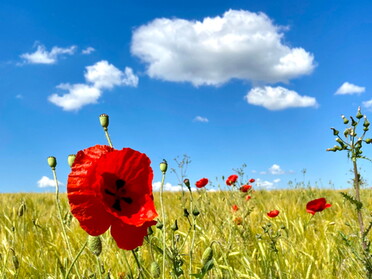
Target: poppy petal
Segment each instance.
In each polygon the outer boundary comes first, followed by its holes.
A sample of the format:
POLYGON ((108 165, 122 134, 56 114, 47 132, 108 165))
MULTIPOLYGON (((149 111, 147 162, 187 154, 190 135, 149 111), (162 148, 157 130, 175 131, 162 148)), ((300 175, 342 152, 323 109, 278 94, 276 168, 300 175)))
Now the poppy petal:
POLYGON ((150 221, 145 223, 141 226, 138 227, 126 224, 118 219, 112 223, 111 232, 112 237, 114 238, 119 248, 127 250, 132 250, 143 244, 143 238, 147 235, 147 231, 148 227, 156 224, 156 221, 150 221))

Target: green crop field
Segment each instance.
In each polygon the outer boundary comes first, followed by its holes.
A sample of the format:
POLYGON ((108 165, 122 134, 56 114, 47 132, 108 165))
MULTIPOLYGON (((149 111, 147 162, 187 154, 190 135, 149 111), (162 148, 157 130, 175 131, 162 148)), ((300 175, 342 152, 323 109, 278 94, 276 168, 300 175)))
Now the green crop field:
MULTIPOLYGON (((190 278, 190 272, 200 278, 304 278, 366 278, 363 263, 358 258, 361 252, 356 213, 354 206, 345 200, 337 190, 302 189, 267 191, 256 191, 251 194, 252 198, 247 201, 244 194, 236 190, 208 192, 203 189, 193 193, 193 206, 201 213, 196 217, 191 214, 186 218, 184 209, 190 207, 189 192, 164 193, 164 205, 166 216, 165 227, 160 229, 153 226, 153 233, 146 237, 143 245, 134 251, 127 251, 119 249, 108 231, 101 236, 102 244, 102 251, 98 257, 85 244, 87 240, 87 233, 81 229, 78 222, 70 213, 67 199, 64 194, 60 194, 63 224, 68 238, 64 238, 53 194, 0 194, 0 273, 2 278, 65 278, 67 273, 69 278, 153 278, 158 275, 154 271, 154 264, 162 273, 162 233, 166 230, 166 242, 167 250, 165 278, 190 278), (306 212, 306 205, 308 201, 323 197, 333 206, 313 215, 306 212), (213 259, 206 268, 203 253, 209 246, 213 253, 207 260, 213 259), (281 213, 275 218, 269 218, 266 213, 275 209, 281 213), (195 230, 191 227, 190 217, 195 217, 195 230), (71 263, 80 251, 80 256, 72 268, 71 263), (232 210, 232 205, 237 205, 237 211, 232 210), (203 267, 208 271, 201 275, 203 267)), ((370 220, 371 205, 366 202, 371 200, 371 190, 362 190, 362 199, 365 203, 363 212, 370 220)), ((158 220, 162 220, 159 204, 159 194, 155 193, 155 203, 159 216, 158 220)))

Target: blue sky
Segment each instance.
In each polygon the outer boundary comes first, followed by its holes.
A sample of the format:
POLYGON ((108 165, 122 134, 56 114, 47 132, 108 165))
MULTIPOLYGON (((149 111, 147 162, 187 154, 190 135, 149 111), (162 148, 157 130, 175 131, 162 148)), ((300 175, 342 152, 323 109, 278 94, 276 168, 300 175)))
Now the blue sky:
MULTIPOLYGON (((87 147, 107 143, 97 118, 102 112, 110 115, 110 134, 116 148, 130 147, 150 156, 155 173, 154 184, 158 186, 161 176, 158 165, 164 158, 168 160, 170 168, 177 168, 173 158, 186 154, 192 158, 187 175, 193 183, 204 176, 217 185, 216 177, 227 176, 246 163, 246 178, 257 178, 256 186, 269 189, 287 188, 289 180, 328 188, 330 180, 336 189, 349 187, 351 162, 347 160, 346 153, 324 151, 336 143, 329 127, 344 128, 340 114, 355 115, 358 107, 372 120, 371 70, 372 24, 372 6, 369 1, 206 1, 99 1, 76 1, 51 2, 37 1, 0 1, 0 114, 0 192, 20 192, 54 191, 48 185, 52 174, 46 162, 48 156, 58 157, 57 175, 64 188, 69 171, 67 156, 87 147)), ((362 174, 371 186, 370 162, 361 162, 362 174)), ((167 173, 167 186, 178 184, 176 175, 167 173)), ((367 144, 363 153, 371 158, 371 148, 367 144)))

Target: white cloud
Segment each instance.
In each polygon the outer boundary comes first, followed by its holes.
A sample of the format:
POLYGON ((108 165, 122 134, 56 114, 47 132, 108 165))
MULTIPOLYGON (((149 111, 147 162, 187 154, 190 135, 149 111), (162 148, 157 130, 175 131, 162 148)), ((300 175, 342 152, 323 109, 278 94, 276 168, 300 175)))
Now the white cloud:
POLYGON ((348 82, 344 82, 338 89, 335 94, 336 95, 356 94, 361 94, 361 93, 365 92, 365 87, 363 87, 352 84, 348 82))
POLYGON ((207 119, 207 118, 199 116, 196 116, 194 119, 194 121, 199 122, 201 122, 206 123, 210 121, 207 119))
MULTIPOLYGON (((37 181, 37 184, 39 188, 54 187, 56 187, 54 179, 49 178, 46 176, 42 176, 42 178, 41 179, 37 181)), ((63 183, 59 181, 58 182, 59 185, 63 185, 63 183)))
POLYGON ((24 59, 24 63, 35 64, 52 64, 56 63, 59 57, 65 54, 71 55, 74 54, 75 50, 76 50, 76 46, 71 46, 67 48, 62 48, 54 46, 50 51, 46 50, 45 46, 41 45, 42 44, 37 44, 37 48, 35 52, 31 53, 25 53, 19 56, 24 59))
POLYGON ((87 48, 82 50, 82 54, 87 55, 88 55, 96 50, 92 47, 87 47, 87 48))
POLYGON ((140 58, 147 66, 147 73, 150 77, 175 82, 190 82, 196 86, 203 85, 220 85, 234 78, 251 81, 276 82, 285 82, 296 77, 311 73, 315 66, 313 55, 302 48, 292 48, 284 43, 282 31, 286 29, 273 24, 272 20, 263 13, 257 13, 241 10, 229 10, 221 16, 205 18, 201 21, 193 21, 189 20, 160 18, 138 28, 133 33, 131 49, 132 54, 140 58))
POLYGON ((273 175, 278 175, 286 173, 281 169, 281 167, 279 165, 275 164, 273 164, 268 170, 269 173, 273 175))
MULTIPOLYGON (((163 189, 164 191, 177 192, 182 190, 182 187, 179 185, 175 186, 170 184, 171 183, 165 183, 163 187, 163 189)), ((162 182, 154 182, 153 185, 153 191, 160 191, 161 183, 162 182)), ((184 186, 184 190, 187 190, 186 186, 185 188, 184 186)))
POLYGON ((251 89, 244 98, 245 98, 248 103, 253 105, 262 106, 270 110, 283 110, 288 108, 301 107, 317 107, 318 105, 315 98, 307 96, 301 96, 296 92, 279 86, 277 87, 263 86, 265 87, 256 87, 251 89))
POLYGON ((262 180, 258 178, 257 180, 256 178, 256 186, 259 188, 263 188, 268 190, 273 189, 276 187, 278 182, 280 182, 280 179, 276 179, 271 182, 266 180, 262 180))
POLYGON ((68 91, 67 93, 60 95, 56 94, 56 93, 49 96, 48 100, 54 104, 61 107, 67 111, 79 110, 81 108, 85 105, 97 103, 100 97, 105 89, 111 89, 116 86, 131 86, 136 87, 138 84, 138 77, 134 75, 132 69, 127 67, 125 68, 124 73, 111 64, 103 60, 91 66, 86 66, 85 78, 87 83, 83 84, 71 84, 67 83, 58 85, 57 88, 68 91))
POLYGON ((366 101, 362 103, 364 107, 366 107, 368 109, 372 109, 372 99, 368 101, 366 101))

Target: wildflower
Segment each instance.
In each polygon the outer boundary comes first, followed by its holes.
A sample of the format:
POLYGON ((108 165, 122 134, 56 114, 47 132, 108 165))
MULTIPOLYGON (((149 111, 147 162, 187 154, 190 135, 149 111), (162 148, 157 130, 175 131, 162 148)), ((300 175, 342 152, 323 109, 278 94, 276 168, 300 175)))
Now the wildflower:
POLYGON ((251 178, 249 181, 249 183, 254 183, 255 181, 255 179, 251 178))
POLYGON ((238 175, 230 175, 226 181, 226 183, 228 186, 232 186, 230 185, 235 184, 238 178, 238 175))
POLYGON ((250 185, 244 185, 240 187, 240 191, 245 193, 246 192, 247 192, 253 187, 250 185))
POLYGON ((307 203, 306 207, 306 211, 311 214, 313 215, 317 212, 323 211, 325 209, 331 207, 331 204, 327 204, 325 198, 320 198, 311 201, 307 203))
POLYGON ((203 178, 201 179, 195 183, 196 187, 198 188, 202 188, 208 184, 208 180, 207 178, 203 178))
POLYGON ((250 194, 249 196, 248 194, 245 198, 246 201, 249 201, 251 198, 250 194))
POLYGON ((279 215, 280 212, 277 210, 273 210, 269 212, 268 211, 267 215, 272 218, 273 218, 279 215))
POLYGON ((239 208, 235 203, 232 207, 232 210, 235 212, 239 210, 239 208))
POLYGON ((241 225, 243 222, 243 221, 242 217, 235 217, 234 219, 234 223, 237 225, 241 225))
POLYGON ((68 179, 67 191, 72 214, 77 218, 82 228, 91 236, 101 235, 111 227, 110 232, 120 249, 132 250, 143 244, 143 239, 147 234, 147 228, 157 223, 153 220, 157 215, 153 201, 152 188, 153 171, 150 166, 150 159, 144 154, 129 148, 117 150, 105 145, 97 145, 78 152, 70 173, 68 179))

